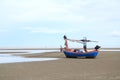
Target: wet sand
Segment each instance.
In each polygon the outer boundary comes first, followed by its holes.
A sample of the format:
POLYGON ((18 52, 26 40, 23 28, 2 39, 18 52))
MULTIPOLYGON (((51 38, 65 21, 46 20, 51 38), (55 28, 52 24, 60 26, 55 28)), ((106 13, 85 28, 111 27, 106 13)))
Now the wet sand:
POLYGON ((60 58, 59 60, 47 61, 40 61, 32 62, 14 63, 4 64, 0 64, 0 80, 120 80, 120 51, 106 51, 108 52, 101 51, 99 55, 94 59, 76 58, 65 58, 64 54, 59 52, 52 52, 41 54, 38 53, 34 54, 16 54, 18 57, 18 55, 20 56, 36 58, 60 58))

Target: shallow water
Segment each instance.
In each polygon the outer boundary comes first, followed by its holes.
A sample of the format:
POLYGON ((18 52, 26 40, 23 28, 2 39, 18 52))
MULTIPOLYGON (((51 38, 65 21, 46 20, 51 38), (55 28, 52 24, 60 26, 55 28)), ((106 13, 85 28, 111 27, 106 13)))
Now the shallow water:
POLYGON ((17 56, 13 56, 10 54, 0 54, 0 64, 10 63, 23 62, 27 62, 38 61, 42 61, 53 60, 57 60, 59 58, 28 58, 17 56))
MULTIPOLYGON (((1 54, 0 54, 0 64, 6 64, 6 63, 17 63, 17 62, 48 61, 48 60, 57 60, 58 58, 25 58, 25 57, 21 57, 21 56, 13 56, 12 54, 34 54, 34 53, 53 52, 53 50, 48 51, 48 50, 46 51, 46 50, 30 50, 25 53, 25 51, 23 51, 23 53, 18 53, 19 52, 18 50, 16 51, 16 50, 6 50, 4 51, 5 53, 2 53, 3 51, 1 52, 1 54), (14 53, 11 53, 11 52, 14 52, 14 53), (4 54, 7 53, 7 54, 4 54), (10 53, 9 53, 10 52, 10 53)), ((54 50, 55 52, 56 50, 54 50)))
POLYGON ((1 55, 3 53, 10 53, 14 54, 12 53, 16 54, 20 53, 21 54, 31 54, 38 53, 51 52, 58 52, 60 50, 0 50, 1 55))

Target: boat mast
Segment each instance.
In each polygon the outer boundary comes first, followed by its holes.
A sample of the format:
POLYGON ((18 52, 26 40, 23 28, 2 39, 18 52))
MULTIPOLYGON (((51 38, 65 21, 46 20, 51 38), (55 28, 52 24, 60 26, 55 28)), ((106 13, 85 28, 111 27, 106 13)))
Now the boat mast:
POLYGON ((84 38, 80 41, 82 41, 84 51, 87 52, 87 38, 86 37, 82 37, 84 38))

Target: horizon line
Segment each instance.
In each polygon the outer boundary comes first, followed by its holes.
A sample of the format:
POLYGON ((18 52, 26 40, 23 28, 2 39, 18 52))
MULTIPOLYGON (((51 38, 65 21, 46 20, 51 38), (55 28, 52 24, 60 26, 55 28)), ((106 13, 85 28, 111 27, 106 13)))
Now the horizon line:
MULTIPOLYGON (((40 47, 42 48, 38 47, 22 47, 16 48, 14 47, 10 48, 6 48, 0 47, 0 50, 60 50, 60 46, 59 48, 57 47, 52 47, 50 48, 51 47, 47 48, 49 47, 45 48, 40 47)), ((112 47, 114 48, 110 47, 104 47, 99 49, 120 49, 120 47, 112 47)), ((84 49, 82 47, 80 48, 77 47, 72 49, 77 49, 75 48, 80 49, 84 49)), ((87 48, 90 49, 95 49, 93 48, 87 48)))

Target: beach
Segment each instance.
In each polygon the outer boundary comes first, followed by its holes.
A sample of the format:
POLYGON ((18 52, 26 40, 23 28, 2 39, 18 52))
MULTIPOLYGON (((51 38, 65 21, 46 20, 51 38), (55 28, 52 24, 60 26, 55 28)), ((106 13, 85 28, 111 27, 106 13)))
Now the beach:
POLYGON ((12 63, 4 64, 0 64, 0 80, 120 80, 120 51, 100 51, 98 56, 94 59, 80 58, 66 58, 64 54, 61 52, 47 52, 43 54, 35 53, 37 54, 13 54, 16 56, 22 56, 28 58, 58 58, 57 60, 39 61, 28 62, 12 63))

